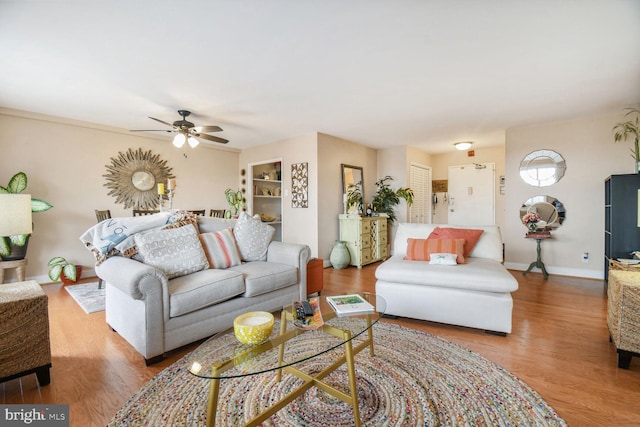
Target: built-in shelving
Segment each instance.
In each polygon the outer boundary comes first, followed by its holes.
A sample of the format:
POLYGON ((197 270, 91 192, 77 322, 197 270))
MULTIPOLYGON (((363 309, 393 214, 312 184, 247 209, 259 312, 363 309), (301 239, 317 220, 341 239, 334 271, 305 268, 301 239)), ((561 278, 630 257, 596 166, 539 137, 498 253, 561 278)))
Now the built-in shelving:
POLYGON ((249 210, 252 215, 262 215, 277 218, 275 221, 263 221, 275 228, 276 232, 273 239, 277 241, 282 241, 282 202, 281 159, 274 159, 250 164, 249 169, 252 184, 250 190, 250 203, 249 210))

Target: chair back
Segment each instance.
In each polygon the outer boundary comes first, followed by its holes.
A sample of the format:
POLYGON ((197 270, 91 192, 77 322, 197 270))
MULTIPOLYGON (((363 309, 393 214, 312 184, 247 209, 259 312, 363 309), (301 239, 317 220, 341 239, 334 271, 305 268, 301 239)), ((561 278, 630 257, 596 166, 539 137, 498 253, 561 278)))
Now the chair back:
POLYGON ((188 212, 194 214, 198 216, 205 216, 205 209, 201 209, 203 210, 188 210, 188 212))
POLYGON ((151 215, 157 213, 159 213, 159 210, 147 210, 133 209, 133 216, 151 215))
POLYGON ((95 212, 97 220, 98 223, 111 218, 111 215, 110 210, 95 210, 95 212))
POLYGON ((211 209, 210 212, 210 217, 223 218, 225 217, 225 210, 223 209, 211 209))

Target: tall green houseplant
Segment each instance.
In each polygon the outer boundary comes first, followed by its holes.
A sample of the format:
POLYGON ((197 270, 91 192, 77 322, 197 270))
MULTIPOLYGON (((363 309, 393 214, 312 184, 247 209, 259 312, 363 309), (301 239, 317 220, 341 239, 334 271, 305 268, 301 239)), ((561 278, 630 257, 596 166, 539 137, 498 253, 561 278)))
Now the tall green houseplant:
POLYGON ((404 199, 407 203, 408 206, 412 206, 414 195, 412 188, 400 188, 394 191, 389 184, 393 179, 390 175, 378 180, 375 184, 378 189, 372 201, 374 212, 379 213, 387 213, 389 220, 392 224, 396 219, 394 208, 400 203, 400 199, 404 199))
MULTIPOLYGON (((18 194, 26 189, 28 182, 27 175, 23 172, 17 172, 10 180, 7 186, 5 187, 0 186, 0 194, 18 194)), ((6 257, 10 255, 11 251, 11 246, 25 246, 29 235, 24 235, 4 236, 0 236, 0 257, 6 257)), ((31 208, 34 213, 47 211, 53 207, 50 203, 40 199, 32 198, 31 201, 31 208)))
POLYGON ((628 111, 625 116, 630 116, 635 114, 635 120, 630 120, 616 124, 613 129, 615 142, 624 141, 631 137, 634 141, 634 147, 630 149, 631 154, 635 161, 635 172, 640 173, 640 111, 636 108, 627 108, 628 111))

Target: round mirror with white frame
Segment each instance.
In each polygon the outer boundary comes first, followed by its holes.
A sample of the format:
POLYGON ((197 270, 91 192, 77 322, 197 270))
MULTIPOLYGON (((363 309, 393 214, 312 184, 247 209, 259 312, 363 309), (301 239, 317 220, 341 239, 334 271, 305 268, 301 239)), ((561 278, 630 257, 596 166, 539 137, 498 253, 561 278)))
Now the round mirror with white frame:
POLYGON ((544 150, 537 150, 525 156, 520 165, 520 177, 527 183, 534 186, 541 187, 549 186, 559 181, 563 176, 566 170, 566 163, 563 157, 558 153, 552 150, 542 149, 544 150))
POLYGON ((566 218, 566 211, 562 202, 551 196, 543 195, 539 195, 530 198, 524 202, 520 209, 520 217, 521 221, 527 213, 533 212, 539 214, 541 218, 537 225, 539 230, 554 230, 561 226, 566 218))

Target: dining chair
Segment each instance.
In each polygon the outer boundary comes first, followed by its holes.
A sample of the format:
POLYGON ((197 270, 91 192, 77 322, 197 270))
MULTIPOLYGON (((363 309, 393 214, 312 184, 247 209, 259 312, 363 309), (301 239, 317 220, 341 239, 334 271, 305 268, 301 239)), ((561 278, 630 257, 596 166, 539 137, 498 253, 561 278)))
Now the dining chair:
POLYGON ((194 214, 198 216, 205 216, 205 209, 201 209, 203 210, 188 210, 188 212, 194 214))
MULTIPOLYGON (((95 210, 96 218, 98 223, 111 218, 111 215, 110 210, 95 210)), ((98 287, 98 289, 102 289, 104 285, 104 283, 103 279, 99 278, 98 287)))
POLYGON ((211 209, 210 212, 210 217, 223 218, 225 217, 225 210, 223 209, 211 209))
POLYGON ((100 222, 111 218, 111 215, 110 210, 95 210, 96 217, 98 222, 100 222))
POLYGON ((137 216, 150 215, 157 213, 159 213, 159 210, 147 210, 133 209, 133 216, 137 216))

